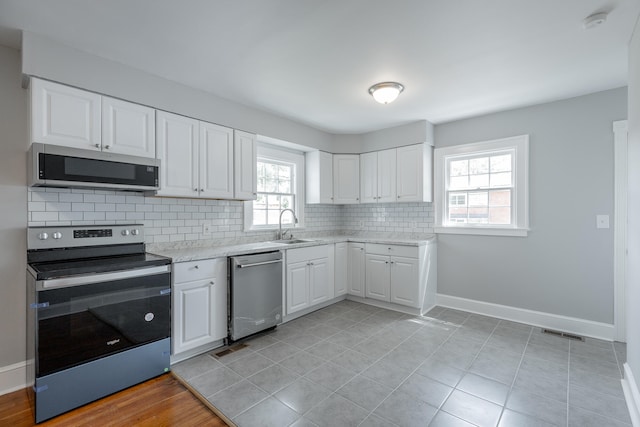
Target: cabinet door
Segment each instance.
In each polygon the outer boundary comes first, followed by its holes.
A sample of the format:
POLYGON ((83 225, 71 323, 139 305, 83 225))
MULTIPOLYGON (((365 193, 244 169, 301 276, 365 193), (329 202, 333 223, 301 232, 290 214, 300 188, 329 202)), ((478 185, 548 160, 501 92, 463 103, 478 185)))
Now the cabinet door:
POLYGON ((233 154, 234 148, 233 133, 232 129, 205 122, 200 122, 200 141, 199 164, 201 197, 231 199, 234 197, 233 181, 233 154))
POLYGON ((365 269, 364 244, 356 243, 348 243, 348 283, 347 290, 348 294, 364 298, 365 296, 365 269))
POLYGON ((334 281, 334 288, 336 297, 347 293, 348 269, 348 258, 347 243, 335 243, 335 267, 334 272, 335 276, 334 281))
POLYGON ((161 160, 160 181, 160 189, 157 195, 168 196, 175 196, 198 197, 201 191, 199 184, 198 172, 199 130, 199 121, 170 113, 158 111, 156 119, 157 129, 157 157, 161 160))
POLYGON ((373 152, 371 153, 365 153, 360 155, 360 203, 376 203, 378 200, 378 152, 373 152))
POLYGON ((419 294, 418 259, 399 257, 391 257, 391 285, 390 302, 412 307, 420 307, 419 294))
POLYGON ((308 261, 302 261, 288 264, 286 269, 287 283, 286 281, 287 297, 286 305, 287 307, 287 315, 303 309, 309 306, 309 291, 308 268, 308 261))
POLYGON ((333 157, 333 166, 334 203, 339 204, 354 204, 359 203, 359 155, 341 155, 335 154, 333 157))
POLYGON ((155 123, 155 110, 148 107, 108 97, 102 97, 102 147, 103 151, 144 157, 155 158, 156 154, 155 123))
POLYGON ((307 204, 329 204, 333 203, 333 154, 321 151, 312 151, 305 154, 305 159, 306 189, 305 196, 307 204))
POLYGON ((430 163, 431 156, 429 155, 431 148, 423 144, 411 145, 413 146, 402 147, 397 149, 397 202, 427 201, 431 201, 430 177, 431 172, 430 163), (429 170, 425 171, 425 164, 429 165, 429 170), (425 182, 430 186, 425 189, 425 182), (429 176, 425 179, 426 172, 429 176))
POLYGON ((377 152, 377 202, 382 202, 387 203, 396 201, 396 149, 391 149, 377 152))
POLYGON ((334 285, 333 284, 329 277, 328 258, 323 258, 319 259, 314 259, 309 261, 309 280, 310 304, 311 306, 330 299, 333 294, 333 290, 329 287, 334 285))
POLYGON ((31 141, 99 151, 101 147, 101 96, 93 93, 50 82, 31 78, 31 141))
POLYGON ((214 279, 207 279, 175 285, 173 292, 173 334, 172 338, 173 354, 175 354, 215 341, 212 309, 214 304, 215 287, 223 284, 216 284, 214 279))
POLYGON ((249 133, 236 130, 234 136, 234 198, 240 200, 255 200, 257 196, 257 166, 256 139, 255 135, 249 133))
POLYGON ((371 298, 389 302, 390 300, 390 259, 388 256, 384 256, 372 254, 366 254, 365 258, 366 262, 366 272, 365 295, 367 298, 371 298))

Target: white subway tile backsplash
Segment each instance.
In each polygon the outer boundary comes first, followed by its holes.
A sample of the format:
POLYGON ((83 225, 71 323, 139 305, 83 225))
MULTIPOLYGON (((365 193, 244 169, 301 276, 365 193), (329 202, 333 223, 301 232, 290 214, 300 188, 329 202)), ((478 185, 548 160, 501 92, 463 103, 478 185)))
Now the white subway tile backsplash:
MULTIPOLYGON (((233 242, 269 240, 275 237, 275 231, 244 231, 244 202, 147 196, 143 194, 114 191, 74 189, 32 188, 28 192, 28 215, 29 226, 62 224, 69 225, 85 225, 135 222, 145 224, 145 235, 148 243, 191 241, 216 241, 223 240, 233 242), (211 224, 211 234, 204 236, 202 227, 205 222, 211 224)), ((359 233, 409 234, 416 235, 433 233, 433 209, 431 203, 405 203, 401 204, 372 204, 339 206, 329 205, 305 205, 305 227, 294 231, 295 236, 331 234, 338 232, 359 233)))

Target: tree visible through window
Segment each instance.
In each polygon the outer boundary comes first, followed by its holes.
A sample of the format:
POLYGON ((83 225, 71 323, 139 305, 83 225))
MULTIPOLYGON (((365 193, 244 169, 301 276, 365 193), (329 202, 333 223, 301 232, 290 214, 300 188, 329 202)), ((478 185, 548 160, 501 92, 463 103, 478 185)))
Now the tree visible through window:
MULTIPOLYGON (((295 173, 295 165, 288 163, 259 158, 257 164, 257 198, 253 203, 253 224, 257 226, 272 225, 278 225, 280 213, 282 209, 293 208, 295 205, 295 185, 294 181, 295 173)), ((282 220, 283 224, 293 224, 293 219, 292 215, 283 215, 282 220)))

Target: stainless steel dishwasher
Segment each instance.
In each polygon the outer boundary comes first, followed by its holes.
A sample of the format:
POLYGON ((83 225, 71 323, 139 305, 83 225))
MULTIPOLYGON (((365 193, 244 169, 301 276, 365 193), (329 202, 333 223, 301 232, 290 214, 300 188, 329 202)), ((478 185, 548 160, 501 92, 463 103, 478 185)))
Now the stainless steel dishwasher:
POLYGON ((279 251, 233 257, 229 257, 229 341, 235 341, 245 337, 275 326, 282 321, 282 255, 279 251))

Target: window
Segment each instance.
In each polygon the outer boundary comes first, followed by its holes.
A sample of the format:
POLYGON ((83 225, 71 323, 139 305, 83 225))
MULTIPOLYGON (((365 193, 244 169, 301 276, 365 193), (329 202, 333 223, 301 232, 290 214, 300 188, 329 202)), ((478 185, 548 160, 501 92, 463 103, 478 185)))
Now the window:
POLYGON ((435 165, 436 215, 436 232, 445 233, 527 236, 528 225, 528 135, 504 139, 435 149, 435 165))
MULTIPOLYGON (((257 200, 245 203, 245 230, 273 229, 278 227, 280 214, 283 209, 293 209, 296 213, 298 220, 297 228, 302 227, 304 216, 303 202, 304 198, 302 177, 304 176, 304 158, 302 154, 266 144, 259 144, 257 151, 257 200)), ((294 222, 292 214, 284 214, 282 218, 282 224, 288 228, 292 227, 294 222)))

